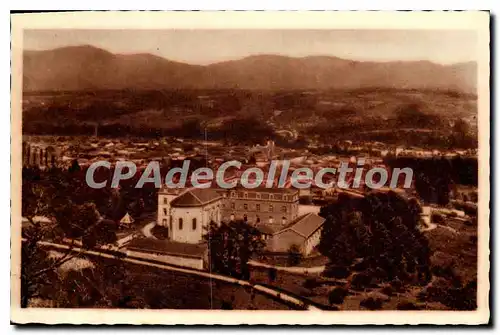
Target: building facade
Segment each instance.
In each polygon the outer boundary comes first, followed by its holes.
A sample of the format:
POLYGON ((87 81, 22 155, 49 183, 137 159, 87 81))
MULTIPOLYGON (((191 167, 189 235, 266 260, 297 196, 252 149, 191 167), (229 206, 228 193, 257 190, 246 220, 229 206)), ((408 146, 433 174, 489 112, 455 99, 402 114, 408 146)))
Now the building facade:
POLYGON ((223 221, 240 220, 244 220, 252 224, 258 225, 264 223, 270 225, 282 226, 295 219, 298 215, 298 202, 299 198, 298 191, 294 189, 276 188, 258 188, 254 189, 238 188, 223 190, 217 191, 223 196, 222 215, 223 221))

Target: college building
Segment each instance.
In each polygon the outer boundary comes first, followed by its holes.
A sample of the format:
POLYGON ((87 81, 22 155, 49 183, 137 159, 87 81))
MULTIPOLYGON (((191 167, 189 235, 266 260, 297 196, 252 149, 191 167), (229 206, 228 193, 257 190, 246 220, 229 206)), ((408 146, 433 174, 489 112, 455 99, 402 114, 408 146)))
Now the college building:
POLYGON ((309 255, 319 242, 322 227, 325 220, 316 214, 310 213, 300 216, 298 214, 299 198, 297 189, 277 188, 261 188, 249 189, 238 187, 231 189, 209 188, 199 188, 177 189, 162 188, 159 192, 158 199, 158 213, 157 224, 168 228, 169 241, 193 244, 203 243, 203 237, 212 221, 217 223, 238 220, 243 220, 253 225, 262 233, 262 237, 266 242, 266 249, 271 252, 282 253, 288 251, 293 244, 305 255, 309 255))

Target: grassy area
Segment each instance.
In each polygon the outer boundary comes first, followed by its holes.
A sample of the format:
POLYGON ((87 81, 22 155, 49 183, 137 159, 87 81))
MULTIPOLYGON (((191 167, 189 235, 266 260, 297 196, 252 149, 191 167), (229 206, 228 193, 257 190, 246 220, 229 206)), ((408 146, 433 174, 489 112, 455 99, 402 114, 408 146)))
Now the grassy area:
POLYGON ((457 272, 461 279, 467 281, 476 280, 477 276, 477 227, 455 222, 450 222, 446 221, 443 226, 439 226, 435 229, 425 233, 429 241, 430 248, 434 252, 432 260, 436 263, 453 263, 453 267, 457 272), (453 227, 454 232, 446 227, 453 227))

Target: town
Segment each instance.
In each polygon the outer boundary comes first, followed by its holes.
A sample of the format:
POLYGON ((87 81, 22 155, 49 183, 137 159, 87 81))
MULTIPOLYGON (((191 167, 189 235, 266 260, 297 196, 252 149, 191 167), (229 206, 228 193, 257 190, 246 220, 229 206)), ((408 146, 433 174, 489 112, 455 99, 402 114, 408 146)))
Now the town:
MULTIPOLYGON (((416 233, 428 235, 438 232, 448 234, 471 234, 477 218, 477 187, 458 185, 431 194, 424 194, 432 185, 421 186, 414 179, 408 189, 403 187, 405 181, 402 177, 397 187, 372 190, 362 185, 356 189, 334 187, 325 189, 312 182, 311 187, 295 189, 290 181, 290 173, 282 177, 280 168, 273 172, 273 186, 284 180, 284 188, 222 188, 213 180, 208 188, 197 188, 190 184, 191 178, 186 178, 187 184, 182 187, 164 185, 158 190, 152 185, 144 191, 131 191, 150 159, 157 161, 164 172, 173 167, 181 167, 187 159, 195 163, 189 168, 191 174, 197 167, 217 168, 227 160, 237 158, 244 162, 242 169, 258 168, 264 171, 266 181, 269 177, 270 161, 286 158, 290 163, 290 171, 306 167, 316 171, 322 168, 338 167, 343 163, 355 167, 357 162, 350 152, 314 154, 312 148, 296 149, 283 148, 270 141, 263 145, 241 145, 229 146, 220 141, 197 141, 178 138, 166 138, 141 142, 133 139, 73 138, 38 136, 27 136, 23 144, 23 161, 26 174, 49 174, 54 170, 72 174, 71 178, 81 178, 92 163, 102 160, 117 162, 128 160, 137 164, 137 172, 128 185, 120 186, 95 207, 99 222, 105 222, 108 228, 116 232, 116 238, 101 244, 101 249, 120 254, 124 257, 211 273, 212 271, 238 278, 260 278, 264 273, 268 281, 283 274, 285 282, 279 289, 301 295, 304 288, 298 289, 296 282, 303 280, 309 293, 301 298, 301 306, 318 306, 322 308, 343 308, 352 298, 370 309, 383 305, 390 306, 390 295, 380 293, 382 297, 372 298, 376 293, 365 293, 373 284, 358 284, 364 293, 351 295, 344 289, 339 291, 338 285, 320 284, 328 275, 345 282, 346 278, 362 278, 363 273, 351 274, 342 262, 336 265, 329 259, 325 238, 335 238, 324 227, 329 217, 323 212, 343 202, 362 203, 366 197, 395 197, 409 203, 415 200, 420 208, 416 222, 416 233), (231 230, 235 222, 245 225, 243 236, 251 235, 259 247, 245 255, 216 255, 218 235, 229 236, 243 233, 223 232, 223 228, 231 230), (315 296, 316 285, 322 290, 331 285, 336 294, 315 296), (218 265, 218 258, 225 257, 237 259, 232 265, 218 265), (119 200, 113 210, 105 212, 113 198, 119 200), (443 195, 448 201, 441 201, 443 195), (341 298, 331 296, 340 294, 341 298)), ((380 167, 388 170, 397 165, 393 161, 413 159, 428 161, 476 161, 475 150, 429 151, 379 145, 381 155, 373 154, 373 144, 358 144, 348 143, 369 167, 380 167)), ((395 303, 404 308, 410 304, 416 308, 423 308, 407 293, 399 292, 395 303)), ((49 222, 49 218, 37 215, 23 220, 28 232, 34 223, 49 222)), ((240 170, 228 169, 224 182, 229 182, 242 176, 240 170)), ((77 237, 77 242, 66 237, 65 242, 83 247, 84 240, 77 237)), ((104 172, 98 168, 95 173, 111 177, 113 169, 104 172)), ((351 184, 355 176, 352 172, 347 178, 351 184)), ((235 303, 225 301, 224 306, 235 303)), ((98 204, 97 197, 91 201, 98 204)))

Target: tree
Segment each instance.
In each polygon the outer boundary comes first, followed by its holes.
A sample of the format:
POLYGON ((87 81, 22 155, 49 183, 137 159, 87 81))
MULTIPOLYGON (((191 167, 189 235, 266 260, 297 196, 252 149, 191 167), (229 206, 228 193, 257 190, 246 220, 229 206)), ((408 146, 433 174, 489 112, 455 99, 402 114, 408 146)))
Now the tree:
POLYGON ((53 281, 56 269, 65 263, 81 254, 83 250, 106 244, 115 242, 116 238, 114 222, 102 220, 94 203, 87 203, 77 204, 72 201, 71 197, 74 193, 74 187, 70 186, 72 181, 58 170, 51 171, 47 179, 42 178, 38 170, 23 170, 22 199, 22 214, 27 222, 23 224, 22 234, 23 238, 21 257, 21 307, 27 307, 30 299, 36 297, 44 286, 50 285, 53 281), (66 243, 69 248, 57 257, 49 257, 40 242, 49 241, 57 243, 66 243), (75 249, 79 243, 76 242, 81 242, 81 249, 78 253, 75 249))
POLYGON ((344 301, 349 292, 346 288, 342 287, 336 287, 329 293, 328 297, 330 305, 337 304, 342 304, 344 301))
POLYGON ((248 262, 252 256, 261 252, 265 245, 261 237, 261 233, 254 227, 243 221, 235 221, 228 223, 222 223, 219 225, 213 222, 209 226, 207 233, 204 236, 204 240, 207 242, 209 250, 209 257, 211 270, 223 274, 244 278, 249 276, 249 269, 248 262))
POLYGON ((407 278, 409 274, 416 272, 420 274, 422 278, 429 279, 429 258, 430 252, 426 238, 420 231, 418 227, 421 209, 418 201, 411 199, 406 199, 393 192, 384 193, 380 192, 371 192, 361 199, 351 199, 340 196, 337 202, 321 209, 320 213, 326 220, 323 229, 319 247, 320 252, 330 258, 331 263, 328 269, 348 267, 363 269, 372 278, 376 278, 380 280, 391 280, 396 277, 407 278), (363 258, 362 262, 353 262, 358 258, 363 258))
POLYGON ((268 279, 271 283, 275 281, 277 277, 277 269, 272 267, 268 269, 268 279))
POLYGON ((68 168, 68 172, 72 173, 79 172, 81 169, 77 160, 75 158, 72 162, 71 166, 68 168))
POLYGON ((295 266, 299 264, 302 259, 302 252, 301 254, 300 249, 296 244, 292 244, 294 245, 291 245, 288 251, 288 256, 287 260, 288 266, 295 266))

